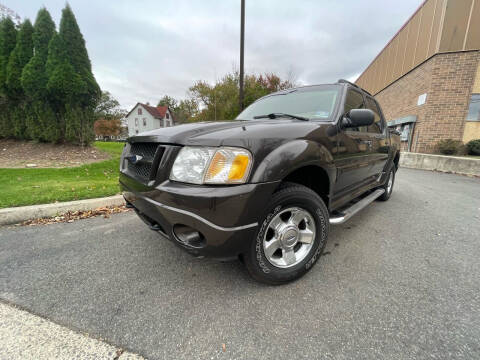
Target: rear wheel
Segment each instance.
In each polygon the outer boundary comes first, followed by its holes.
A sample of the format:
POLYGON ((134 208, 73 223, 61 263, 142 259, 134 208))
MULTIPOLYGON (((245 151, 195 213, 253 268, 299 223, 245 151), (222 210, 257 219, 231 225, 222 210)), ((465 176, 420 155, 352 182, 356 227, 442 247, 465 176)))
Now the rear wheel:
POLYGON ((297 279, 307 272, 319 258, 325 246, 328 234, 328 213, 324 202, 317 194, 307 187, 292 183, 285 183, 280 190, 275 193, 268 204, 256 237, 252 243, 248 252, 245 256, 245 264, 252 277, 259 281, 270 284, 281 284, 297 279))
POLYGON ((386 201, 390 198, 392 191, 393 193, 393 189, 395 178, 395 166, 393 166, 391 170, 389 172, 388 177, 386 183, 382 187, 385 191, 379 198, 378 196, 378 200, 382 201, 386 201))

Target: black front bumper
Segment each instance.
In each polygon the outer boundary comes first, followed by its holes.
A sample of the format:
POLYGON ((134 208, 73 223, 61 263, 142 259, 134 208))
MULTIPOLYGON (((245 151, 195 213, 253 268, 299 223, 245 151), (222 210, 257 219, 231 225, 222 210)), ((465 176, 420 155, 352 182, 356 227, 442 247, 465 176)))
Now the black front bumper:
POLYGON ((137 213, 152 229, 164 234, 175 243, 194 255, 212 257, 220 259, 233 259, 246 250, 248 245, 255 235, 265 207, 280 182, 276 182, 227 186, 199 186, 166 181, 153 188, 145 186, 125 174, 120 173, 120 185, 128 205, 133 207, 137 213), (193 229, 201 234, 203 239, 202 243, 194 246, 181 240, 176 234, 177 229, 183 226, 193 229))

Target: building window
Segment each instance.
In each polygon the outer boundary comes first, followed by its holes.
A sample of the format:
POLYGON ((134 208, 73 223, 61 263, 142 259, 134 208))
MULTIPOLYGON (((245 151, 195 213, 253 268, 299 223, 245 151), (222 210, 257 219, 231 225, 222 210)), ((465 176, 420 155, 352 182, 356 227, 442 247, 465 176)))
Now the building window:
POLYGON ((135 130, 135 133, 138 134, 140 132, 137 130, 135 130))
POLYGON ((142 108, 138 108, 138 115, 142 115, 142 108))
POLYGON ((469 107, 469 111, 467 117, 467 121, 480 121, 480 94, 472 94, 469 107))
POLYGON ((146 118, 143 118, 143 126, 145 127, 147 124, 146 118))
POLYGON ((169 119, 169 113, 166 113, 166 118, 169 119))
POLYGON ((138 126, 138 118, 135 118, 135 126, 138 126))

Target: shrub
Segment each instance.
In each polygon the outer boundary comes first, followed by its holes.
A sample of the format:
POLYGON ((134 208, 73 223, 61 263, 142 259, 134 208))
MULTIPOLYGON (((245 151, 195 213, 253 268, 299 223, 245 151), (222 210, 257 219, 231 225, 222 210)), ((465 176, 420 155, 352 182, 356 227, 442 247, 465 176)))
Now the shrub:
POLYGON ((462 142, 458 140, 449 139, 445 139, 440 141, 436 144, 436 149, 438 153, 446 155, 462 154, 464 151, 464 146, 462 142))
POLYGON ((472 140, 467 143, 466 146, 468 150, 468 154, 473 155, 480 155, 480 139, 474 139, 476 140, 472 140))

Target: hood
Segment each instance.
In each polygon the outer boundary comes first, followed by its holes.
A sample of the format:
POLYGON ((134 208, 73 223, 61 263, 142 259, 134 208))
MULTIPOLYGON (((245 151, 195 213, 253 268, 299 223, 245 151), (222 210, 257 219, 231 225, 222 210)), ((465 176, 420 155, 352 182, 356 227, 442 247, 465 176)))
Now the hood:
POLYGON ((292 119, 264 119, 266 120, 244 121, 198 122, 157 129, 147 132, 142 133, 129 139, 130 142, 141 141, 146 141, 186 145, 215 146, 238 146, 246 148, 250 148, 253 143, 264 142, 274 143, 297 138, 306 138, 310 134, 333 125, 330 123, 324 123, 312 121, 304 121, 292 119))

